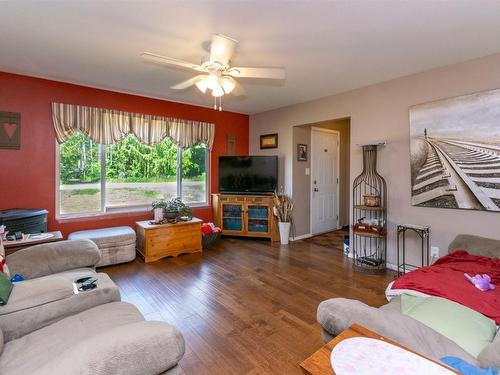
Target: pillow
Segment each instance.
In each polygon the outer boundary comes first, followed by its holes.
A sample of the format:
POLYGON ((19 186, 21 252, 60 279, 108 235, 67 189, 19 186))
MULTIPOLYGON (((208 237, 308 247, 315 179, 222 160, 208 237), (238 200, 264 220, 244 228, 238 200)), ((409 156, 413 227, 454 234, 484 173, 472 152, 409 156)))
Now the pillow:
POLYGON ((401 312, 421 322, 454 342, 476 358, 482 350, 492 342, 496 334, 497 327, 494 320, 490 319, 479 313, 467 307, 447 299, 436 297, 419 297, 403 294, 401 300, 401 312))
POLYGON ((10 272, 7 266, 6 262, 6 258, 4 246, 2 241, 0 238, 0 263, 1 263, 0 267, 0 271, 1 271, 6 274, 7 277, 10 278, 10 272))
POLYGON ((13 285, 6 274, 2 272, 0 272, 0 305, 4 305, 7 304, 9 298, 12 290, 13 289, 13 285))

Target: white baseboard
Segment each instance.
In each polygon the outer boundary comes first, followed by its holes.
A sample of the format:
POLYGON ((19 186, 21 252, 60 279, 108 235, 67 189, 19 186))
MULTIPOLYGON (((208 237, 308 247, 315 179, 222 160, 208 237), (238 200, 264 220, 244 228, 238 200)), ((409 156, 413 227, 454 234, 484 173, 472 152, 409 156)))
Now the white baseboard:
POLYGON ((386 268, 394 271, 398 271, 398 266, 393 264, 387 263, 386 264, 386 268))
POLYGON ((296 241, 309 238, 313 236, 309 233, 307 234, 306 234, 294 237, 295 238, 290 238, 289 240, 293 242, 296 241))

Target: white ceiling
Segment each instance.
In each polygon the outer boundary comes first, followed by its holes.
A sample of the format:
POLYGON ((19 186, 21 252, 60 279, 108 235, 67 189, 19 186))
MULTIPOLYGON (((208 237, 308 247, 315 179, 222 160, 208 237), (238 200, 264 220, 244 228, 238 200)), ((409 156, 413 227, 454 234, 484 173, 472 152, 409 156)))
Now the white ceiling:
POLYGON ((222 33, 239 40, 240 44, 232 65, 247 66, 286 66, 288 79, 280 84, 239 79, 247 91, 244 97, 224 96, 223 105, 226 110, 252 114, 337 93, 440 66, 500 52, 500 1, 294 1, 90 1, 0 1, 0 70, 43 77, 97 87, 211 107, 213 103, 210 96, 204 96, 193 87, 184 91, 170 90, 170 86, 192 76, 189 72, 146 64, 141 61, 140 52, 149 51, 198 63, 206 52, 202 47, 213 33, 222 33))

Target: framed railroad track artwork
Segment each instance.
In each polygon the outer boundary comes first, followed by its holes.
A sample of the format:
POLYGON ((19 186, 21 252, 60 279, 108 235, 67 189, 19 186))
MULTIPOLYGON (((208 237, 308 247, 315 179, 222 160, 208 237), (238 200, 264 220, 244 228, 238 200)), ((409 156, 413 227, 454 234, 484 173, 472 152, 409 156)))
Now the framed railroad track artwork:
POLYGON ((496 89, 412 106, 409 110, 411 177, 411 200, 413 206, 493 211, 500 212, 500 89, 496 89))

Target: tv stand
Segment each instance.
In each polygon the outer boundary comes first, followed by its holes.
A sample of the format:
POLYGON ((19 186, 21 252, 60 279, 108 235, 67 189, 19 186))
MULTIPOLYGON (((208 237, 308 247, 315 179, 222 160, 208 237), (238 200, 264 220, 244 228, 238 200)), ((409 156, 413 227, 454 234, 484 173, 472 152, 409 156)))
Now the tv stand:
POLYGON ((221 228, 223 235, 268 238, 273 242, 279 241, 279 236, 276 219, 273 214, 273 195, 221 194, 212 194, 212 198, 214 218, 214 223, 221 228))

